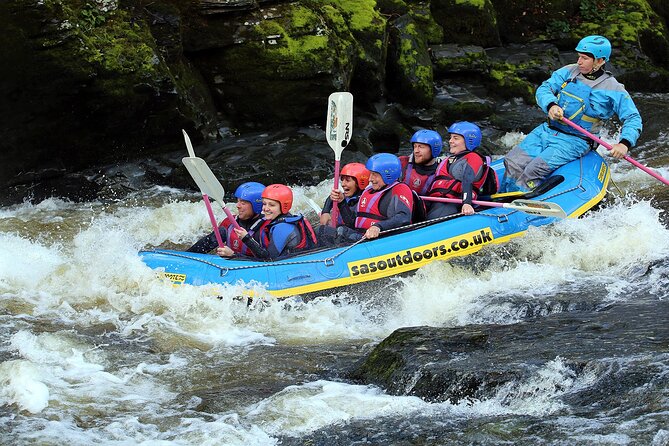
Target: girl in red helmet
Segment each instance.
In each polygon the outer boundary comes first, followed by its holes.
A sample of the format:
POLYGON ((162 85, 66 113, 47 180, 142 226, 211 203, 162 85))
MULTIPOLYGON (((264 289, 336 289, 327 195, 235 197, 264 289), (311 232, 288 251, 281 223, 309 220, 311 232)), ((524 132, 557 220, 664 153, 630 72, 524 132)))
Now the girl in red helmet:
POLYGON ((244 243, 253 253, 256 258, 274 260, 298 251, 315 247, 317 243, 315 234, 310 224, 301 214, 293 215, 289 212, 293 202, 293 192, 288 186, 280 184, 273 184, 266 187, 262 194, 262 211, 264 216, 262 225, 257 231, 259 242, 255 237, 251 237, 245 229, 241 228, 234 230, 244 243))
POLYGON ((331 221, 331 217, 330 213, 333 206, 333 201, 339 203, 344 203, 345 206, 339 206, 340 214, 337 226, 345 225, 352 228, 355 228, 355 211, 360 196, 369 183, 370 171, 361 163, 349 163, 344 166, 341 171, 341 187, 343 191, 332 189, 330 197, 326 199, 323 209, 320 216, 320 223, 321 227, 327 227, 331 221), (349 213, 343 210, 344 207, 348 207, 349 213), (346 221, 343 217, 347 217, 346 221))

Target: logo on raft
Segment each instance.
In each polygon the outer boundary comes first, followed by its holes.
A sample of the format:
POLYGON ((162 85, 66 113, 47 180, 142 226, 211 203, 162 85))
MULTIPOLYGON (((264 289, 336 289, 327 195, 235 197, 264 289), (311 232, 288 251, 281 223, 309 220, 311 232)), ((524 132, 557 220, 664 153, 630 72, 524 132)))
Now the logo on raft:
POLYGON ((183 285, 186 279, 186 275, 184 274, 161 272, 160 274, 159 272, 159 277, 163 278, 167 278, 169 280, 174 284, 172 285, 183 285))
POLYGON ((444 259, 455 256, 470 254, 480 249, 483 245, 491 243, 495 240, 489 227, 481 230, 465 234, 438 242, 402 251, 391 253, 362 261, 349 263, 348 267, 351 276, 356 276, 369 274, 381 276, 389 275, 385 270, 397 270, 396 272, 412 270, 438 259, 444 259))

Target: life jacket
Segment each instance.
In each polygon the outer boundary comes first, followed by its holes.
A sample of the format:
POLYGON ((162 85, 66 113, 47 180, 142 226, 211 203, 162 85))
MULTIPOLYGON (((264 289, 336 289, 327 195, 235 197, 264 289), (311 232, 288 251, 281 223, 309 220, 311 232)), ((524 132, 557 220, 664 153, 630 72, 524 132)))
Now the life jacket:
POLYGON ((359 200, 356 213, 356 218, 355 227, 358 229, 368 229, 374 223, 388 219, 385 210, 381 210, 379 206, 382 198, 388 193, 398 196, 404 195, 406 199, 405 204, 413 211, 414 206, 412 192, 409 187, 404 183, 396 182, 379 191, 375 191, 370 187, 366 188, 363 192, 359 200))
POLYGON ((294 250, 310 249, 316 247, 318 243, 316 235, 310 223, 301 215, 293 216, 295 215, 285 214, 273 220, 263 220, 263 222, 258 230, 260 234, 260 238, 259 242, 261 246, 267 249, 271 242, 270 237, 271 229, 275 226, 281 223, 288 223, 297 227, 300 231, 301 241, 294 247, 289 249, 294 250))
POLYGON ((490 162, 490 158, 482 155, 474 151, 468 151, 461 155, 452 156, 441 162, 436 173, 435 180, 429 193, 430 196, 436 196, 456 198, 461 198, 463 193, 461 179, 454 178, 450 172, 453 166, 457 163, 468 163, 476 174, 472 186, 474 195, 474 199, 479 195, 490 195, 496 192, 499 186, 497 176, 495 171, 489 167, 490 162))
MULTIPOLYGON (((572 68, 572 77, 563 83, 560 90, 557 94, 557 105, 563 109, 565 117, 587 130, 591 131, 593 127, 601 121, 596 117, 590 103, 590 97, 592 90, 595 86, 610 77, 609 73, 605 72, 590 85, 588 85, 584 82, 576 79, 580 72, 577 67, 572 68)), ((572 134, 580 137, 586 139, 579 131, 559 121, 549 120, 549 127, 564 133, 572 134)))
POLYGON ((410 189, 418 193, 418 195, 425 195, 430 188, 434 180, 436 171, 437 163, 434 164, 434 169, 430 169, 432 166, 420 166, 426 170, 432 170, 432 174, 422 174, 417 171, 413 162, 413 155, 409 156, 403 156, 399 157, 402 166, 403 174, 403 178, 402 182, 408 185, 410 189))
MULTIPOLYGON (((238 236, 234 230, 234 226, 228 217, 221 222, 219 226, 224 228, 227 234, 226 243, 235 253, 251 257, 254 256, 253 252, 243 243, 242 239, 238 236)), ((249 236, 253 237, 255 233, 260 227, 262 219, 257 217, 250 226, 247 230, 249 236)), ((239 219, 237 216, 236 220, 239 224, 239 219)))

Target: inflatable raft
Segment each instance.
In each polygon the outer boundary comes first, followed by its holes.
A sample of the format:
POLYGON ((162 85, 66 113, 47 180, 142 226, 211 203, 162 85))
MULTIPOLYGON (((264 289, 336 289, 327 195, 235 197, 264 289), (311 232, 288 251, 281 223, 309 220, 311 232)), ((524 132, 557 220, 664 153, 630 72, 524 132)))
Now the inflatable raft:
MULTIPOLYGON (((560 219, 525 211, 500 207, 479 208, 473 216, 460 216, 415 224, 409 227, 383 233, 378 239, 359 242, 353 245, 312 251, 278 261, 268 262, 249 259, 225 259, 215 255, 168 250, 141 251, 140 256, 145 263, 177 284, 203 285, 212 283, 255 286, 261 285, 273 295, 281 297, 315 292, 379 279, 414 270, 431 262, 475 253, 486 245, 502 243, 522 235, 529 227, 550 224, 560 219)), ((609 166, 597 152, 591 151, 583 157, 557 169, 538 190, 527 196, 540 207, 542 203, 553 203, 559 205, 570 219, 578 217, 599 203, 605 195, 610 176, 609 166)), ((492 165, 501 179, 504 172, 503 160, 494 161, 492 165)))

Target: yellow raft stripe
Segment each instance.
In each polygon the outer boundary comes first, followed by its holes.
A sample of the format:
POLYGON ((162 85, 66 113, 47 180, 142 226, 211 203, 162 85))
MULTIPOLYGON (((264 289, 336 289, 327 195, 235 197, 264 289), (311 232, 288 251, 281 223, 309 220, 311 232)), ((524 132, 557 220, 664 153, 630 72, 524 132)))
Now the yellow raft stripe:
POLYGON ((400 273, 415 270, 436 260, 447 260, 451 258, 473 254, 486 245, 504 243, 513 238, 523 235, 525 231, 494 239, 490 228, 487 228, 429 244, 402 250, 384 255, 348 263, 350 276, 342 278, 301 286, 277 290, 267 290, 271 295, 278 297, 285 297, 355 284, 396 275, 400 273), (393 259, 397 262, 397 256, 408 259, 410 254, 412 261, 408 262, 402 260, 402 264, 396 263, 394 267, 387 267, 388 260, 393 259), (489 241, 482 238, 479 245, 470 242, 486 230, 489 241), (459 248, 461 241, 463 247, 466 240, 471 243, 467 247, 453 250, 454 243, 459 248), (386 262, 386 267, 379 270, 379 262, 386 262), (367 266, 369 272, 362 274, 363 265, 367 266), (426 259, 425 252, 430 252, 434 254, 426 259), (371 271, 372 262, 376 266, 375 271, 371 271), (353 275, 354 268, 357 268, 358 274, 353 275), (435 248, 440 255, 434 256, 435 248), (444 248, 446 252, 441 256, 444 248))
POLYGON ((568 218, 576 218, 582 215, 586 212, 593 207, 603 199, 607 192, 608 184, 610 180, 610 170, 606 162, 602 162, 598 176, 598 180, 602 181, 602 187, 597 195, 580 207, 575 211, 568 215, 568 218))

